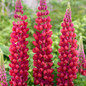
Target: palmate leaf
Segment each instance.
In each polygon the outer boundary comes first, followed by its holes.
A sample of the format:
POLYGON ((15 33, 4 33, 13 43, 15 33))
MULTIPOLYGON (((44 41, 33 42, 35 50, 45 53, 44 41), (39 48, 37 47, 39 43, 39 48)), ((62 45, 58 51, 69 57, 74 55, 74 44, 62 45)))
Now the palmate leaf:
POLYGON ((5 55, 7 56, 11 53, 9 51, 9 47, 8 47, 4 45, 0 44, 0 47, 4 54, 5 55))

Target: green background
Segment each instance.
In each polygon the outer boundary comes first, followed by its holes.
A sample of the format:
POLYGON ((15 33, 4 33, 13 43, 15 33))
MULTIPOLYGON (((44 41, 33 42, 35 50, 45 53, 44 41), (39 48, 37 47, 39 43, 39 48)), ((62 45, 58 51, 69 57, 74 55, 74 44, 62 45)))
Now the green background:
MULTIPOLYGON (((53 34, 52 36, 53 42, 52 46, 53 50, 52 55, 53 53, 53 64, 54 62, 53 69, 54 67, 54 72, 53 72, 55 76, 54 79, 54 86, 56 86, 57 69, 58 66, 57 63, 59 61, 58 56, 59 55, 58 52, 59 45, 58 44, 60 39, 59 38, 60 34, 61 35, 60 31, 61 27, 61 24, 63 20, 67 5, 67 2, 70 1, 71 5, 72 15, 72 20, 74 24, 76 35, 77 33, 77 38, 76 36, 78 43, 79 41, 80 36, 83 36, 84 46, 85 52, 86 54, 86 0, 68 0, 64 0, 60 2, 57 1, 59 0, 49 0, 48 7, 48 9, 50 12, 49 16, 51 17, 52 21, 51 21, 53 34)), ((0 5, 0 47, 2 50, 4 54, 5 62, 5 66, 7 75, 7 79, 8 83, 11 77, 9 75, 9 63, 10 63, 8 55, 10 54, 9 52, 10 40, 9 42, 10 38, 10 34, 12 31, 12 22, 16 20, 13 18, 13 14, 11 15, 10 16, 5 8, 4 11, 4 15, 1 11, 2 7, 0 5)), ((34 24, 35 26, 35 19, 37 18, 36 14, 37 10, 37 8, 35 8, 35 13, 32 8, 28 8, 24 3, 23 1, 24 16, 25 15, 29 16, 28 17, 27 21, 28 23, 28 27, 30 28, 29 32, 28 32, 30 36, 29 37, 27 40, 29 41, 29 43, 27 47, 31 50, 28 51, 29 56, 30 56, 28 60, 29 60, 29 68, 30 68, 28 72, 29 72, 28 81, 28 86, 34 86, 33 80, 34 82, 33 75, 33 70, 32 72, 33 66, 33 54, 32 50, 34 47, 32 44, 33 39, 34 41, 33 34, 34 32, 35 34, 34 24)), ((78 75, 77 79, 74 80, 75 86, 86 86, 86 77, 79 74, 76 75, 78 75)), ((5 6, 8 6, 9 4, 9 12, 14 12, 15 7, 13 6, 12 5, 12 0, 5 0, 5 6)), ((0 0, 0 4, 1 4, 1 0, 0 0)), ((29 0, 28 1, 29 3, 29 0)))

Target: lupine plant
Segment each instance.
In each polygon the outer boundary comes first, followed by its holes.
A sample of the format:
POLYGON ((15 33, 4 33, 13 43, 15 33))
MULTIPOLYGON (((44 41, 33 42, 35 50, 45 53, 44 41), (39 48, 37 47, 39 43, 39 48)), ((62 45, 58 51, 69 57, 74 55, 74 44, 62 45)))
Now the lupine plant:
POLYGON ((60 66, 57 68, 58 73, 57 76, 58 77, 57 80, 57 86, 74 86, 73 79, 76 79, 77 77, 76 73, 78 72, 77 65, 78 58, 77 57, 77 49, 76 51, 77 45, 77 40, 75 39, 76 35, 74 31, 75 31, 74 27, 72 26, 74 26, 72 22, 71 15, 71 10, 69 2, 68 4, 68 8, 67 6, 66 12, 64 17, 63 22, 61 25, 62 27, 61 31, 62 35, 60 37, 60 42, 59 44, 60 48, 58 50, 60 54, 59 56, 60 62, 56 63, 60 66))
POLYGON ((86 76, 86 60, 84 50, 82 37, 81 35, 79 45, 78 55, 77 56, 79 57, 78 66, 79 71, 82 75, 86 76))
POLYGON ((0 48, 0 86, 8 86, 6 79, 6 73, 4 64, 3 53, 0 48))
POLYGON ((27 31, 30 29, 26 27, 28 26, 27 25, 28 23, 24 21, 27 19, 27 16, 22 16, 23 12, 22 8, 23 9, 21 2, 21 0, 16 0, 15 12, 14 17, 15 18, 17 22, 13 22, 13 26, 11 36, 10 42, 12 43, 10 46, 9 50, 11 54, 10 56, 9 54, 9 56, 11 63, 8 65, 11 67, 11 71, 10 69, 9 73, 12 77, 11 76, 10 86, 27 86, 27 83, 26 83, 28 79, 28 71, 29 69, 28 64, 29 66, 28 59, 29 57, 27 53, 28 52, 28 48, 27 47, 28 41, 26 41, 26 37, 27 39, 29 35, 28 36, 27 31))
POLYGON ((51 20, 49 16, 46 16, 49 14, 49 10, 48 12, 47 7, 46 0, 40 0, 40 6, 38 8, 39 12, 37 12, 37 14, 38 18, 35 20, 37 24, 37 25, 34 26, 35 29, 37 29, 36 33, 34 34, 33 35, 35 39, 36 40, 32 42, 33 44, 34 46, 35 44, 35 48, 33 48, 33 52, 35 53, 33 57, 34 63, 33 61, 34 66, 33 71, 34 80, 34 84, 37 85, 39 84, 41 86, 53 86, 53 79, 54 75, 52 74, 53 70, 51 67, 52 67, 53 63, 51 59, 53 57, 51 53, 52 51, 51 44, 52 46, 52 41, 51 37, 52 35, 52 31, 50 31, 50 30, 52 26, 50 23, 51 20))

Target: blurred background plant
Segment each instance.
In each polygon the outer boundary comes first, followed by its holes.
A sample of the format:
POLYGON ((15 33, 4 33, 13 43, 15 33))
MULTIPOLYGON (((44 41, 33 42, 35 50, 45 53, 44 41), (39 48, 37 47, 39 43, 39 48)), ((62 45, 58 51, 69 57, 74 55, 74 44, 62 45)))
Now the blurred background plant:
MULTIPOLYGON (((53 58, 54 66, 53 64, 54 72, 53 72, 55 76, 54 79, 54 81, 55 85, 53 86, 56 86, 56 81, 57 67, 58 67, 57 63, 59 59, 58 58, 58 54, 59 56, 58 52, 59 44, 58 46, 59 40, 59 36, 61 35, 60 31, 61 27, 61 25, 60 25, 64 16, 67 5, 67 2, 70 1, 71 5, 72 13, 72 19, 75 26, 74 25, 75 29, 75 30, 77 34, 77 39, 79 44, 79 39, 81 35, 83 38, 83 40, 85 52, 86 54, 86 32, 85 34, 86 30, 86 0, 51 0, 47 0, 48 6, 48 8, 50 12, 49 16, 50 16, 52 20, 51 23, 53 27, 52 28, 53 34, 52 38, 53 40, 53 44, 52 46, 53 50, 52 55, 53 53, 53 58)), ((10 38, 10 34, 12 31, 12 22, 15 21, 13 17, 15 6, 14 8, 15 4, 15 0, 0 0, 0 47, 4 53, 5 62, 5 66, 7 75, 7 79, 8 83, 10 79, 9 72, 9 61, 10 63, 8 56, 10 54, 9 52, 10 38)), ((34 27, 35 23, 37 8, 39 0, 23 0, 22 3, 23 3, 24 15, 26 15, 28 16, 27 23, 28 21, 28 26, 30 29, 30 31, 28 32, 30 36, 29 37, 27 40, 29 40, 29 44, 28 45, 29 49, 30 49, 28 53, 30 57, 29 60, 29 74, 28 83, 29 85, 27 86, 34 86, 33 79, 33 70, 32 72, 33 64, 33 56, 32 49, 34 46, 32 44, 33 39, 34 41, 33 34, 35 31, 34 27), (29 5, 31 6, 28 6, 29 5)), ((75 81, 74 79, 75 86, 86 86, 86 77, 83 76, 79 74, 78 75, 77 73, 78 77, 75 81)), ((9 84, 7 85, 9 86, 9 84)))

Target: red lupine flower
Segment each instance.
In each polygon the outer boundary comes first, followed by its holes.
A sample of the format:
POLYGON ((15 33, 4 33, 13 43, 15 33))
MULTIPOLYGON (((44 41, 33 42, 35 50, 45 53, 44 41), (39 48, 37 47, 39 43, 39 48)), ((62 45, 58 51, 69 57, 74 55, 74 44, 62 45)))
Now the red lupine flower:
POLYGON ((76 35, 74 32, 74 30, 75 30, 73 26, 74 26, 71 19, 71 10, 69 6, 70 6, 68 3, 68 9, 67 7, 65 15, 64 17, 62 25, 61 23, 62 28, 61 31, 62 35, 60 37, 60 44, 59 42, 60 49, 58 50, 60 54, 59 56, 60 62, 58 62, 59 67, 57 69, 58 72, 57 77, 58 75, 57 82, 57 86, 74 86, 73 79, 74 79, 78 76, 76 74, 78 70, 77 68, 77 64, 78 58, 76 57, 77 55, 77 50, 76 52, 77 44, 77 40, 75 39, 76 35))
POLYGON ((7 82, 6 78, 7 80, 6 73, 4 64, 3 53, 1 49, 0 48, 0 86, 8 86, 7 82))
POLYGON ((10 86, 27 86, 26 80, 27 81, 28 79, 28 71, 29 69, 28 64, 29 66, 28 59, 29 57, 27 53, 29 49, 27 47, 28 41, 26 41, 26 37, 27 39, 29 35, 27 33, 29 29, 28 27, 27 29, 27 25, 28 23, 24 21, 27 19, 27 16, 21 16, 21 14, 23 14, 22 6, 21 1, 22 0, 17 0, 16 3, 15 9, 15 13, 14 18, 18 19, 17 20, 17 22, 13 22, 13 26, 11 36, 10 42, 12 43, 10 46, 9 50, 11 54, 10 56, 9 54, 9 56, 11 63, 8 65, 11 67, 11 71, 10 69, 9 73, 12 77, 11 76, 10 86))
POLYGON ((37 30, 35 34, 33 35, 35 39, 35 41, 33 41, 33 45, 34 43, 35 47, 33 50, 34 54, 35 53, 33 57, 34 62, 34 66, 33 71, 34 81, 35 85, 39 85, 38 84, 41 86, 53 86, 53 79, 54 75, 52 74, 53 70, 52 68, 51 68, 53 64, 51 58, 53 57, 51 53, 52 51, 51 44, 52 46, 52 38, 51 40, 52 31, 50 31, 50 30, 52 26, 50 23, 51 20, 49 16, 46 16, 50 13, 49 12, 47 9, 46 0, 40 0, 40 6, 38 8, 39 12, 37 12, 37 14, 38 18, 35 20, 37 24, 36 26, 35 24, 34 28, 38 29, 37 30))
POLYGON ((86 76, 86 60, 84 50, 83 46, 83 42, 82 37, 80 37, 79 48, 77 57, 78 56, 79 57, 78 66, 79 71, 82 75, 86 76))

